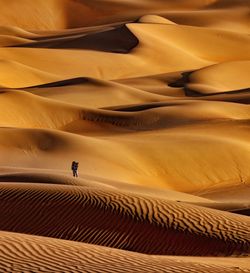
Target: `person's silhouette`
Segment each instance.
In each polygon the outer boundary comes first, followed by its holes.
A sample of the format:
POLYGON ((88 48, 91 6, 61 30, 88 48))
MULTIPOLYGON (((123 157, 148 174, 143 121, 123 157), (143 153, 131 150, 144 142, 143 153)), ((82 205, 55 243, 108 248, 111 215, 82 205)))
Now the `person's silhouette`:
POLYGON ((73 174, 74 177, 78 177, 78 167, 79 163, 75 161, 73 161, 71 167, 73 174))

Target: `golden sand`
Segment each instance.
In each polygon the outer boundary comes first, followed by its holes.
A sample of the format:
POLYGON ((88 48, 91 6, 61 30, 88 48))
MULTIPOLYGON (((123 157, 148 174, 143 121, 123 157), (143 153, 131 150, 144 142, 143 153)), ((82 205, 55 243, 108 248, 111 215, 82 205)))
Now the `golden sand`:
POLYGON ((218 272, 225 273, 250 272, 250 199, 250 107, 250 47, 249 0, 141 0, 137 1, 81 0, 14 0, 10 1, 0 0, 0 224, 0 272, 218 272), (79 179, 71 177, 71 163, 74 159, 79 162, 79 179))

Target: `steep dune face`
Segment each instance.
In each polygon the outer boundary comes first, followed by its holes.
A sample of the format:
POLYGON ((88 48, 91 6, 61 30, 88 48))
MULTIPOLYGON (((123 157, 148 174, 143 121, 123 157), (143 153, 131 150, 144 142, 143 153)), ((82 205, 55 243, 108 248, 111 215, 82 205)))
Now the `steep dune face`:
POLYGON ((109 0, 13 0, 8 2, 0 0, 0 230, 0 272, 200 272, 249 272, 250 238, 249 222, 250 206, 249 196, 250 174, 250 88, 249 73, 250 67, 249 0, 121 0, 117 1, 109 0), (72 160, 79 162, 79 178, 72 177, 72 160), (231 256, 226 259, 217 256, 231 256))
POLYGON ((136 36, 131 33, 125 25, 124 25, 106 30, 100 30, 102 31, 87 34, 83 33, 72 34, 62 38, 60 37, 39 37, 38 41, 31 41, 26 43, 22 43, 18 44, 18 42, 11 44, 17 47, 34 48, 38 48, 77 49, 83 49, 100 51, 118 53, 129 53, 133 48, 137 46, 139 42, 136 36))

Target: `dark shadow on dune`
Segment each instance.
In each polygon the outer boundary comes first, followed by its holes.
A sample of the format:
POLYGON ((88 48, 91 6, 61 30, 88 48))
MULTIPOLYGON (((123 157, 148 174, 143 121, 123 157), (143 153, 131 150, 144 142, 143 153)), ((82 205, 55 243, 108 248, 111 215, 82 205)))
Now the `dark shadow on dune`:
POLYGON ((10 46, 13 47, 39 48, 69 49, 82 49, 100 51, 116 53, 121 53, 125 54, 128 53, 139 44, 139 41, 135 35, 124 25, 110 30, 94 33, 87 34, 85 33, 73 34, 58 38, 58 37, 47 38, 43 40, 17 45, 10 46))
POLYGON ((54 32, 49 32, 46 34, 41 35, 43 36, 31 37, 29 38, 33 40, 34 41, 42 41, 50 39, 65 38, 74 36, 81 35, 95 34, 101 32, 112 30, 115 28, 118 28, 124 26, 125 24, 133 22, 134 21, 128 21, 124 22, 120 22, 108 24, 97 26, 82 27, 70 29, 62 30, 64 31, 54 32))
POLYGON ((46 174, 26 173, 10 173, 6 174, 1 174, 0 177, 0 182, 7 182, 24 183, 53 184, 72 185, 77 185, 77 184, 73 178, 64 176, 63 175, 53 174, 46 174))
MULTIPOLYGON (((183 72, 181 78, 167 85, 174 88, 183 88, 185 95, 185 97, 180 98, 183 100, 187 100, 188 98, 192 98, 192 100, 204 100, 232 102, 237 103, 246 104, 250 104, 250 88, 240 90, 236 90, 225 92, 220 92, 208 94, 203 94, 193 90, 187 88, 186 84, 189 76, 192 72, 183 72)), ((73 78, 68 79, 49 83, 45 84, 31 86, 19 89, 20 90, 27 90, 37 88, 51 88, 58 87, 71 86, 92 83, 93 79, 85 77, 79 77, 73 78)), ((158 107, 169 106, 169 102, 156 102, 141 104, 123 106, 109 107, 101 108, 105 110, 124 111, 128 112, 141 111, 158 107)), ((3 90, 0 94, 7 91, 3 90)), ((99 82, 95 81, 95 85, 99 82)), ((6 90, 11 89, 10 87, 6 90)))
POLYGON ((42 88, 57 87, 68 86, 84 84, 88 83, 90 81, 89 78, 81 77, 77 77, 79 78, 73 78, 60 81, 52 82, 45 84, 38 85, 26 87, 27 88, 22 88, 23 90, 27 89, 36 88, 42 88))
POLYGON ((242 93, 246 93, 250 94, 250 88, 246 88, 244 89, 236 90, 221 92, 215 92, 210 94, 206 94, 206 95, 198 93, 200 94, 200 96, 204 96, 208 97, 209 96, 222 95, 237 94, 242 93))
POLYGON ((204 96, 204 94, 202 94, 187 87, 187 85, 190 81, 189 80, 190 75, 194 72, 192 71, 188 71, 190 72, 185 72, 181 73, 182 77, 178 79, 174 82, 168 84, 169 87, 178 88, 183 88, 185 95, 185 96, 190 97, 197 97, 204 96))
POLYGON ((230 212, 242 215, 249 216, 250 216, 250 208, 245 208, 247 209, 242 209, 231 211, 230 212))
POLYGON ((172 104, 170 105, 169 102, 161 103, 157 102, 155 103, 142 104, 129 106, 124 106, 116 108, 112 107, 113 112, 114 111, 129 112, 137 112, 151 109, 163 107, 167 106, 175 106, 180 104, 172 104))
POLYGON ((183 72, 181 75, 183 76, 174 82, 168 84, 169 87, 178 88, 183 88, 184 92, 187 97, 210 97, 218 95, 229 95, 243 93, 250 93, 250 87, 248 88, 238 90, 226 91, 220 92, 216 92, 209 94, 203 94, 197 91, 191 89, 187 87, 187 85, 190 81, 189 80, 190 75, 194 72, 192 71, 188 71, 190 72, 183 72))

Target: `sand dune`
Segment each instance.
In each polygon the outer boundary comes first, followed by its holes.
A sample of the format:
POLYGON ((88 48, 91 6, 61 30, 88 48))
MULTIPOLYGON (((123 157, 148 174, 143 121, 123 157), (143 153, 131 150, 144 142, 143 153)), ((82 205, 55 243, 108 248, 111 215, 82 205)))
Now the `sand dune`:
MULTIPOLYGON (((112 54, 101 51, 59 49, 9 48, 0 48, 0 53, 10 60, 53 74, 62 76, 61 79, 85 76, 102 79, 117 79, 142 76, 185 70, 197 69, 218 62, 245 60, 250 58, 249 52, 249 37, 245 35, 236 33, 223 31, 175 25, 147 24, 133 23, 135 24, 127 24, 127 28, 132 32, 131 38, 136 36, 140 43, 134 48, 130 54, 112 54), (194 38, 201 37, 199 42, 194 38), (47 65, 47 60, 49 60, 50 66, 47 65), (91 65, 96 62, 96 66, 91 65), (84 64, 81 62, 84 58, 84 64), (241 50, 237 50, 240 46, 241 50), (143 65, 147 62, 147 66, 143 65)), ((114 52, 115 51, 119 52, 122 50, 120 44, 115 44, 116 49, 110 42, 108 48, 104 45, 105 50, 114 52)), ((8 87, 18 87, 18 82, 14 85, 8 87)), ((20 88, 25 86, 19 83, 20 88)), ((64 41, 60 38, 62 46, 64 41)), ((91 35, 85 39, 88 40, 91 35)))
POLYGON ((98 174, 108 179, 143 185, 153 185, 191 193, 215 185, 221 187, 238 183, 249 183, 250 174, 248 165, 249 157, 249 132, 248 128, 249 118, 249 106, 243 104, 203 101, 184 101, 161 103, 155 106, 151 104, 137 106, 133 108, 124 108, 117 111, 84 108, 43 98, 20 91, 5 91, 1 96, 1 124, 6 127, 16 127, 16 129, 6 128, 1 129, 0 141, 3 153, 0 159, 2 165, 19 166, 25 167, 29 166, 45 168, 67 170, 73 158, 77 158, 83 163, 80 167, 82 173, 92 175, 98 174), (17 156, 13 158, 6 157, 8 149, 17 156), (215 151, 207 152, 207 147, 216 147, 215 151), (116 172, 109 172, 115 167, 116 172), (63 153, 65 158, 60 159, 63 153), (37 115, 31 115, 34 111, 37 115), (175 149, 178 144, 179 150, 175 149), (141 143, 142 136, 144 141, 141 143))
POLYGON ((154 24, 175 24, 175 23, 163 17, 155 15, 146 15, 139 18, 138 22, 143 23, 152 24, 156 23, 154 24))
POLYGON ((31 42, 31 40, 23 38, 11 36, 4 35, 0 35, 0 46, 8 46, 18 44, 27 43, 31 42))
POLYGON ((169 201, 165 201, 117 192, 70 186, 11 184, 1 184, 1 215, 5 215, 0 224, 1 230, 12 231, 91 243, 144 253, 157 254, 196 255, 216 255, 220 256, 249 253, 250 249, 250 241, 246 238, 249 234, 249 218, 245 216, 238 216, 228 213, 169 201), (142 227, 145 232, 141 233, 142 227), (35 213, 39 209, 39 214, 35 213), (177 243, 181 240, 181 245, 177 243))
POLYGON ((10 0, 0 0, 0 231, 0 272, 205 272, 249 272, 250 236, 250 203, 249 199, 250 171, 250 91, 249 71, 250 67, 250 49, 249 0, 90 0, 10 0), (79 178, 72 177, 71 163, 74 159, 79 162, 79 178))
MULTIPOLYGON (((197 10, 168 11, 160 13, 161 17, 163 17, 170 21, 180 25, 185 25, 203 27, 231 31, 239 33, 240 32, 245 33, 249 33, 250 30, 248 22, 248 14, 249 8, 244 5, 240 7, 233 7, 233 13, 232 8, 228 7, 219 8, 211 7, 207 9, 197 10)), ((235 1, 236 5, 240 1, 235 1)), ((242 3, 247 3, 247 0, 242 3)))
MULTIPOLYGON (((143 15, 155 13, 168 14, 170 10, 187 11, 191 13, 192 18, 197 18, 196 14, 200 11, 206 10, 212 16, 203 16, 202 12, 200 22, 205 22, 204 25, 214 16, 213 10, 225 10, 229 12, 233 7, 234 10, 244 9, 240 14, 240 16, 236 16, 236 20, 230 20, 234 15, 230 14, 229 18, 225 16, 220 16, 220 20, 213 18, 213 21, 221 24, 219 25, 228 25, 228 29, 232 25, 239 25, 242 27, 247 26, 247 18, 242 25, 239 22, 243 22, 249 6, 249 0, 234 0, 230 1, 218 0, 207 0, 205 1, 191 0, 166 1, 158 0, 157 4, 152 0, 142 0, 135 2, 126 0, 118 1, 103 1, 97 0, 89 2, 84 0, 77 1, 71 0, 48 0, 46 3, 40 0, 35 3, 30 0, 22 0, 22 13, 17 17, 11 15, 19 11, 20 1, 13 1, 8 5, 2 0, 2 13, 0 25, 13 25, 28 29, 38 29, 42 30, 81 27, 82 26, 98 24, 103 24, 106 22, 115 22, 120 21, 133 20, 143 15), (109 9, 104 8, 109 4, 109 9), (197 13, 192 14, 192 10, 197 13), (231 23, 235 21, 235 24, 231 23)), ((196 23, 196 20, 192 21, 188 19, 188 23, 192 24, 196 23)), ((187 25, 187 20, 184 15, 184 21, 187 25)), ((181 23, 179 18, 178 23, 181 23)))
POLYGON ((47 82, 54 81, 58 79, 59 79, 59 77, 50 73, 31 67, 28 66, 14 61, 10 61, 2 59, 1 61, 0 59, 0 67, 1 73, 0 82, 2 87, 7 87, 5 88, 12 87, 18 87, 28 85, 32 85, 47 82))
POLYGON ((209 206, 214 207, 219 206, 219 203, 212 200, 176 191, 169 190, 159 189, 153 187, 133 185, 134 184, 123 183, 116 180, 105 179, 102 177, 87 175, 82 175, 82 177, 77 179, 72 178, 69 173, 58 169, 56 174, 52 169, 34 169, 16 168, 2 167, 1 169, 0 182, 33 183, 38 183, 70 185, 93 187, 99 187, 111 189, 121 190, 126 192, 135 193, 147 196, 152 196, 166 200, 179 201, 191 203, 209 207, 209 206))
POLYGON ((169 257, 152 256, 136 253, 92 245, 42 237, 26 235, 15 233, 1 232, 0 247, 2 253, 0 270, 11 272, 35 271, 36 272, 84 272, 140 272, 143 267, 143 272, 184 272, 191 271, 195 273, 211 272, 226 273, 249 272, 245 263, 237 259, 239 265, 235 266, 235 259, 231 259, 211 261, 209 259, 205 260, 194 259, 194 257, 189 259, 169 257), (31 250, 34 255, 30 255, 31 250), (17 255, 16 249, 19 250, 17 255))
POLYGON ((223 92, 245 89, 249 88, 250 84, 249 76, 248 72, 250 68, 250 61, 245 61, 243 62, 223 63, 202 69, 193 73, 189 77, 189 83, 187 84, 187 88, 200 92, 207 94, 223 92))
POLYGON ((44 97, 63 102, 69 103, 83 107, 87 106, 93 108, 101 108, 115 106, 120 105, 128 105, 132 103, 145 103, 158 101, 162 101, 166 98, 164 96, 152 94, 148 93, 143 90, 134 88, 129 86, 110 81, 106 81, 92 78, 77 78, 63 81, 55 82, 38 86, 32 86, 28 88, 23 90, 36 95, 44 97))
POLYGON ((38 128, 50 128, 59 129, 68 128, 67 131, 75 126, 84 129, 83 124, 78 126, 81 121, 93 122, 93 125, 98 124, 107 124, 116 127, 131 130, 148 130, 165 128, 203 121, 216 120, 235 120, 248 121, 250 117, 248 105, 241 104, 227 103, 223 102, 182 100, 168 102, 143 104, 127 107, 121 107, 115 111, 110 110, 85 108, 36 96, 27 92, 6 90, 1 92, 1 105, 2 103, 1 114, 2 124, 13 127, 38 128), (38 106, 42 110, 35 116, 29 114, 37 110, 38 106), (25 103, 19 104, 20 100, 24 102, 29 100, 30 108, 26 107, 25 103), (21 119, 17 119, 21 112, 27 118, 21 119), (201 114, 201 108, 203 113, 201 114))
MULTIPOLYGON (((13 147, 13 152, 21 147, 26 153, 20 155, 10 161, 15 167, 20 161, 28 162, 36 157, 34 164, 41 167, 56 166, 65 169, 73 157, 77 157, 85 163, 81 168, 86 173, 94 175, 95 170, 91 167, 91 161, 97 163, 96 167, 101 174, 108 178, 133 183, 150 185, 153 181, 157 185, 190 192, 201 189, 206 185, 221 184, 232 184, 242 181, 249 182, 248 153, 248 144, 249 134, 247 128, 249 117, 249 105, 220 102, 183 101, 143 105, 128 108, 124 107, 117 111, 89 109, 43 98, 20 91, 6 91, 1 94, 1 124, 7 127, 30 128, 30 130, 14 130, 19 136, 19 140, 11 137, 13 130, 1 129, 1 142, 3 146, 13 147), (49 129, 55 129, 88 136, 90 137, 77 136, 46 131, 42 132, 32 128, 49 129), (220 169, 226 171, 219 174, 213 167, 218 154, 221 158, 220 169), (104 159, 108 150, 113 145, 119 147, 119 154, 115 150, 109 153, 109 161, 104 163, 104 159), (207 145, 218 146, 218 151, 210 153, 206 152, 207 145), (109 173, 112 165, 120 168, 120 173, 109 173), (60 154, 67 151, 67 155, 63 161, 59 160, 60 154), (209 171, 214 177, 206 176, 208 165, 210 165, 209 171), (176 150, 172 148, 177 144, 184 150, 176 150), (205 174, 197 174, 200 168, 204 169, 205 174), (199 154, 203 160, 195 161, 199 154), (179 162, 185 162, 185 166, 180 167, 179 162), (140 140, 143 135, 144 141, 142 146, 140 140), (204 125, 207 135, 203 135, 204 125), (230 136, 226 135, 229 130, 232 131, 230 136), (83 156, 77 155, 82 150, 83 156), (47 158, 44 165, 42 158, 47 158), (150 158, 145 161, 142 156, 150 158), (36 158, 38 152, 40 159, 36 158), (120 133, 126 133, 124 137, 120 133), (88 153, 85 152, 88 146, 88 153), (158 164, 151 164, 158 161, 158 164), (153 130, 158 130, 156 134, 153 130), (226 151, 230 149, 230 154, 226 151), (199 181, 203 181, 202 185, 199 181)), ((7 159, 3 155, 2 164, 7 159)))
MULTIPOLYGON (((1 168, 0 182, 21 183, 50 184, 73 185, 84 187, 101 188, 123 191, 128 193, 137 194, 149 197, 159 198, 163 200, 182 202, 220 210, 233 212, 245 215, 247 215, 250 207, 250 203, 247 197, 247 187, 245 187, 246 190, 243 195, 239 188, 238 192, 235 188, 230 191, 234 190, 234 196, 232 199, 232 193, 228 194, 228 191, 223 189, 211 189, 204 192, 201 191, 195 194, 209 196, 210 199, 204 198, 194 195, 183 193, 178 191, 159 189, 151 187, 139 185, 135 185, 117 181, 89 175, 82 175, 82 178, 76 179, 72 178, 69 173, 61 170, 54 171, 49 169, 39 169, 1 168), (223 198, 220 198, 221 192, 225 191, 223 198)), ((245 189, 243 185, 241 189, 245 189)))
POLYGON ((10 36, 27 39, 33 39, 39 36, 36 34, 32 32, 25 30, 19 27, 10 26, 6 26, 2 25, 0 27, 0 34, 3 35, 10 36))

